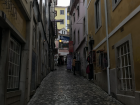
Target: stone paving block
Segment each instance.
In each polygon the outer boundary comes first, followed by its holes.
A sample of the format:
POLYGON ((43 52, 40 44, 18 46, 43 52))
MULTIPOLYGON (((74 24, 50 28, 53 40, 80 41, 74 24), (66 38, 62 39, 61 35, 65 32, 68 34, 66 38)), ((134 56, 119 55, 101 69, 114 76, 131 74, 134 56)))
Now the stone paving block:
POLYGON ((39 87, 36 91, 35 95, 32 98, 28 104, 29 105, 124 105, 118 101, 114 98, 110 96, 104 91, 99 87, 92 82, 91 82, 84 78, 78 75, 74 76, 72 72, 65 70, 66 66, 61 66, 63 67, 57 67, 57 70, 52 72, 44 79, 39 87))

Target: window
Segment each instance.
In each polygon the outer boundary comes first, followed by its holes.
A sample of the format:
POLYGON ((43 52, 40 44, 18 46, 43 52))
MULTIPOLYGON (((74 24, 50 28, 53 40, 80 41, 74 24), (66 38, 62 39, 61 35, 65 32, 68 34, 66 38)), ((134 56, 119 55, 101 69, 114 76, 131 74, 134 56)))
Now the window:
POLYGON ((60 21, 60 24, 64 24, 64 20, 65 19, 60 19, 63 20, 61 23, 60 21))
POLYGON ((85 17, 83 20, 83 35, 85 35, 85 17))
POLYGON ((63 48, 63 42, 59 42, 59 48, 63 48))
POLYGON ((32 41, 33 39, 32 43, 34 49, 36 45, 36 30, 34 26, 33 28, 33 38, 32 41))
POLYGON ((64 33, 65 35, 65 30, 64 33))
POLYGON ((75 21, 75 14, 74 12, 73 17, 74 23, 75 21))
POLYGON ((57 16, 57 11, 55 9, 55 16, 57 16))
POLYGON ((70 29, 70 24, 67 24, 67 28, 70 29))
POLYGON ((130 34, 120 41, 115 45, 116 53, 115 52, 116 56, 117 72, 116 71, 117 75, 117 81, 118 85, 117 83, 118 91, 119 93, 132 95, 133 94, 134 88, 134 78, 133 74, 134 76, 133 65, 133 60, 132 47, 131 34, 130 34), (132 94, 130 94, 131 92, 132 94))
POLYGON ((79 16, 79 5, 77 8, 78 14, 78 18, 79 16))
POLYGON ((14 90, 19 88, 20 73, 20 62, 21 50, 21 46, 17 41, 12 38, 10 38, 9 54, 9 60, 8 64, 9 62, 8 73, 8 80, 7 89, 10 90, 14 90))
POLYGON ((67 20, 70 20, 70 16, 67 16, 67 20))
POLYGON ((96 33, 98 31, 101 26, 101 12, 99 11, 101 11, 100 7, 101 9, 100 4, 100 0, 96 0, 95 5, 95 17, 96 29, 96 33))
POLYGON ((112 0, 112 7, 114 11, 115 9, 121 1, 122 0, 112 0))
POLYGON ((62 33, 63 35, 63 31, 62 29, 62 33))
POLYGON ((125 42, 125 43, 118 47, 117 49, 118 57, 118 62, 117 60, 118 64, 118 70, 119 80, 121 87, 120 85, 120 90, 127 91, 132 91, 132 76, 131 65, 130 50, 129 46, 129 42, 125 42))
POLYGON ((75 30, 74 33, 74 38, 73 36, 74 40, 74 45, 75 43, 75 30))
POLYGON ((84 6, 85 1, 86 0, 83 0, 83 4, 84 6))
POLYGON ((60 15, 64 15, 64 10, 60 10, 60 15))
POLYGON ((78 31, 78 45, 80 42, 79 30, 78 31))
POLYGON ((0 57, 1 55, 1 51, 2 39, 2 29, 0 27, 0 57))

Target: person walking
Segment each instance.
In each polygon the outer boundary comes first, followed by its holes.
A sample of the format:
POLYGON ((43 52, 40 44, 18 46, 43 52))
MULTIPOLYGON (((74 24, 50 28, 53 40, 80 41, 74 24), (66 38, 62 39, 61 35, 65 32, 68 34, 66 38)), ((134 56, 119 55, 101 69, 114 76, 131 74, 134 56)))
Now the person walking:
POLYGON ((76 75, 75 72, 75 65, 76 57, 74 56, 72 64, 73 68, 73 74, 76 75))
POLYGON ((93 69, 93 65, 91 56, 91 52, 90 52, 87 58, 87 60, 89 64, 89 68, 88 77, 89 81, 93 79, 93 72, 94 74, 93 69))

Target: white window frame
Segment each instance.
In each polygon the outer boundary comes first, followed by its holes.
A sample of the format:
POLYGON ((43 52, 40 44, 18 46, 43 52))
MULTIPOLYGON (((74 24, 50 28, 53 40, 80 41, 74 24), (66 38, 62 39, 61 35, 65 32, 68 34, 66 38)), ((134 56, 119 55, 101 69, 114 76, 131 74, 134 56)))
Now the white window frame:
MULTIPOLYGON (((124 38, 115 44, 115 52, 116 66, 116 77, 117 89, 117 93, 119 94, 130 95, 134 95, 135 88, 134 73, 133 55, 132 50, 133 52, 132 45, 131 34, 128 35, 124 38), (127 85, 125 84, 122 85, 121 81, 120 83, 121 79, 122 79, 126 81, 126 76, 126 72, 125 70, 127 70, 126 67, 128 66, 122 66, 122 63, 126 63, 125 62, 124 58, 122 61, 123 56, 122 57, 120 60, 120 62, 123 62, 119 64, 118 60, 119 59, 118 54, 118 47, 119 47, 126 43, 127 41, 129 44, 129 48, 130 52, 129 50, 130 60, 130 64, 132 65, 128 65, 130 69, 128 69, 129 70, 131 69, 132 87, 131 86, 132 90, 128 90, 125 88, 121 89, 121 86, 127 85), (122 71, 123 70, 125 71, 124 75, 125 75, 125 76, 121 76, 123 75, 121 74, 123 73, 119 72, 119 70, 122 71), (119 65, 121 66, 119 68, 118 64, 119 65), (125 77, 124 79, 123 77, 124 77, 125 77)), ((128 59, 128 56, 127 54, 123 54, 126 56, 127 56, 128 59)))
POLYGON ((8 70, 8 74, 7 89, 8 91, 12 91, 17 90, 19 89, 20 79, 20 69, 21 71, 20 66, 21 51, 21 47, 20 43, 19 43, 14 39, 11 37, 10 38, 9 52, 9 56, 8 65, 9 63, 8 70), (12 41, 13 45, 12 47, 11 43, 12 41), (17 49, 18 48, 20 49, 17 49))
POLYGON ((116 4, 115 1, 116 0, 112 0, 112 10, 113 12, 122 0, 117 0, 116 4))
POLYGON ((64 15, 64 10, 60 10, 60 15, 64 15), (63 11, 63 12, 62 13, 62 11, 63 11))
POLYGON ((94 10, 95 16, 94 14, 95 18, 95 33, 100 29, 102 25, 100 24, 102 24, 101 19, 101 0, 96 0, 94 4, 94 10), (98 23, 97 23, 96 19, 97 21, 97 14, 96 16, 97 12, 97 8, 96 10, 97 1, 99 3, 98 7, 99 5, 98 12, 99 10, 98 16, 99 14, 98 18, 99 22, 98 20, 98 23), (97 25, 98 24, 98 28, 97 25))

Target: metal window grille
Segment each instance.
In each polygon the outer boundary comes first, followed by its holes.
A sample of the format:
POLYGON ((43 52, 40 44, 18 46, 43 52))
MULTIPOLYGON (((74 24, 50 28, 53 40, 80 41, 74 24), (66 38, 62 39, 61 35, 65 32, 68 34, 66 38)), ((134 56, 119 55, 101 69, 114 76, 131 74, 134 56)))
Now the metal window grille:
POLYGON ((20 70, 20 62, 21 50, 21 46, 17 41, 12 38, 10 38, 9 53, 9 60, 8 64, 9 62, 8 71, 8 76, 7 89, 9 90, 18 89, 19 87, 19 82, 20 76, 19 78, 20 70))
POLYGON ((119 86, 120 90, 125 91, 132 91, 133 87, 132 89, 132 76, 131 65, 130 52, 129 43, 127 40, 127 42, 123 44, 117 48, 118 58, 118 63, 117 61, 118 65, 118 70, 119 84, 120 82, 119 86))

